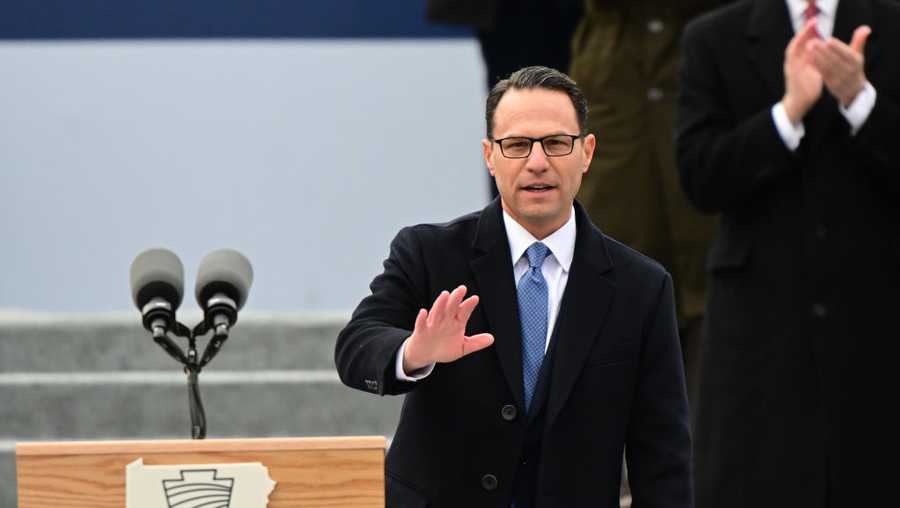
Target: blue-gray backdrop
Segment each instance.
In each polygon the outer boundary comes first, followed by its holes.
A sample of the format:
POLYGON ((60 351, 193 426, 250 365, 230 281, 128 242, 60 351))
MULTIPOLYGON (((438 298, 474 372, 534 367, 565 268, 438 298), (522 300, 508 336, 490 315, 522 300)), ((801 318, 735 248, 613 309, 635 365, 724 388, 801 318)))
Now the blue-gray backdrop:
POLYGON ((464 29, 426 24, 422 0, 391 1, 165 0, 8 0, 0 4, 0 280, 0 309, 83 312, 130 309, 127 272, 131 260, 143 247, 166 246, 183 256, 190 286, 200 257, 211 249, 228 246, 244 251, 256 267, 256 281, 247 307, 259 310, 348 310, 355 305, 386 254, 389 241, 402 225, 422 221, 441 221, 483 206, 488 194, 480 152, 484 78, 477 44, 464 29))

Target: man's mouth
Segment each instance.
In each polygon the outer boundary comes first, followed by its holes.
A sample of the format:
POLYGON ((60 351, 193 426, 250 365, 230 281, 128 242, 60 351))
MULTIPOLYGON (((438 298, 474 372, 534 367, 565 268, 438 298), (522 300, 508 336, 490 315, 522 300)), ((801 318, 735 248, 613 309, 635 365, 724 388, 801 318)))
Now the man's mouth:
POLYGON ((532 184, 522 187, 523 190, 530 192, 545 192, 553 189, 556 187, 548 184, 532 184))

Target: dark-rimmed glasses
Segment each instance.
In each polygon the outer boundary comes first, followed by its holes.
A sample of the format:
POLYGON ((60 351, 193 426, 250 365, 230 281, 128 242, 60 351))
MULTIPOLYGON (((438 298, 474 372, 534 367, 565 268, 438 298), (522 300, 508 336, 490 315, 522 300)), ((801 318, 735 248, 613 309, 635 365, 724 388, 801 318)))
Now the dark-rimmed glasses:
POLYGON ((580 135, 555 134, 539 138, 521 137, 519 136, 493 140, 500 146, 501 152, 504 157, 517 159, 522 158, 528 158, 531 154, 534 143, 539 141, 546 156, 551 157, 557 157, 569 155, 573 152, 574 148, 575 140, 581 137, 580 135))

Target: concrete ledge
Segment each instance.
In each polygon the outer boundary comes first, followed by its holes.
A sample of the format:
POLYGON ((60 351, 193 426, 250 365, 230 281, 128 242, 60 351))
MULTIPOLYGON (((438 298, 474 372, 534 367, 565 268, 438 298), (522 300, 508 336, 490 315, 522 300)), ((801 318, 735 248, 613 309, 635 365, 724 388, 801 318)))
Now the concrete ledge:
MULTIPOLYGON (((0 407, 0 439, 27 440, 95 439, 102 438, 135 439, 167 437, 190 438, 187 387, 175 385, 101 385, 93 386, 37 385, 24 390, 18 387, 0 387, 0 400, 9 401, 0 407)), ((381 397, 355 390, 334 382, 296 384, 204 386, 201 374, 201 392, 207 418, 209 437, 325 436, 330 435, 392 435, 396 427, 402 403, 402 397, 381 397)))
POLYGON ((0 506, 7 507, 13 507, 17 506, 17 490, 15 468, 15 454, 14 450, 0 450, 0 481, 4 487, 0 489, 0 506))
MULTIPOLYGON (((0 372, 19 372, 30 371, 47 372, 179 369, 179 364, 162 350, 141 326, 138 313, 66 315, 26 313, 0 312, 0 372)), ((334 369, 333 356, 335 339, 349 317, 340 313, 318 314, 297 314, 250 313, 241 316, 229 339, 208 367, 212 370, 297 369, 334 369)), ((192 324, 201 319, 198 313, 185 321, 192 324)), ((182 348, 186 347, 186 339, 173 338, 182 348)), ((197 341, 201 352, 206 343, 204 338, 197 341)))

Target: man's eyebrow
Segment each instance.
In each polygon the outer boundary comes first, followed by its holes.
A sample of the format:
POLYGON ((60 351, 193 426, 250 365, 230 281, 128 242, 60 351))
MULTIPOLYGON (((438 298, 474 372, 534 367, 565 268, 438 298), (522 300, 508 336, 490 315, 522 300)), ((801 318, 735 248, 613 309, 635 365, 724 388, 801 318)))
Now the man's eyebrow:
POLYGON ((510 134, 505 136, 499 137, 495 137, 495 139, 518 138, 539 139, 551 136, 562 135, 573 135, 568 132, 562 131, 554 132, 540 136, 533 136, 535 137, 530 136, 515 134, 510 134))

